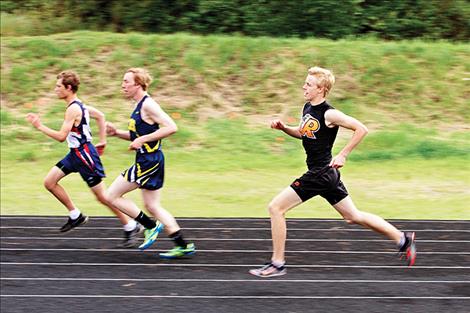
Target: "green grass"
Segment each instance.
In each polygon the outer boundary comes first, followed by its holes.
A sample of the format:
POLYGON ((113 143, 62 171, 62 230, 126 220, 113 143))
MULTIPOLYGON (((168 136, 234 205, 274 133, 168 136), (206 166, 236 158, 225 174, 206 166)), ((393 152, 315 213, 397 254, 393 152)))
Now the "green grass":
POLYGON ((39 93, 48 92, 53 87, 51 80, 57 72, 72 67, 81 74, 83 81, 81 92, 87 95, 89 102, 103 102, 102 90, 115 90, 106 95, 107 102, 114 104, 120 101, 119 85, 123 72, 130 66, 145 66, 156 78, 151 90, 167 96, 164 104, 168 107, 188 108, 198 112, 204 109, 211 108, 226 114, 237 112, 249 116, 269 113, 297 116, 302 98, 301 88, 308 66, 319 65, 331 68, 338 77, 330 99, 338 108, 353 112, 360 119, 380 123, 388 127, 412 121, 424 126, 442 125, 448 123, 470 123, 470 116, 466 109, 469 102, 470 86, 466 80, 470 67, 467 56, 470 49, 468 44, 458 43, 413 41, 385 42, 368 39, 344 40, 250 38, 233 36, 197 36, 186 34, 163 35, 123 34, 78 31, 70 33, 31 37, 2 37, 2 89, 3 101, 8 108, 21 106, 26 102, 35 103, 39 93))
MULTIPOLYGON (((1 37, 1 214, 65 214, 65 210, 42 186, 43 176, 67 151, 66 145, 58 143, 37 132, 23 118, 28 111, 38 112, 45 124, 58 130, 63 120, 64 103, 56 99, 53 90, 57 72, 73 67, 82 77, 79 98, 105 112, 107 119, 124 128, 133 106, 121 98, 120 84, 124 71, 131 66, 145 66, 155 78, 150 91, 169 114, 175 114, 180 131, 163 142, 168 164, 162 204, 177 216, 267 216, 266 207, 271 198, 305 171, 304 153, 300 142, 268 128, 268 121, 275 115, 296 124, 303 101, 301 88, 308 66, 319 65, 333 69, 338 79, 330 99, 335 107, 364 121, 371 132, 351 155, 342 173, 345 182, 358 207, 387 218, 470 219, 470 186, 469 83, 470 63, 467 57, 470 45, 462 43, 412 41, 384 42, 373 39, 340 40, 251 38, 236 36, 197 36, 186 34, 160 35, 122 34, 81 31, 47 36, 1 37)), ((132 163, 133 155, 125 150, 128 143, 111 138, 103 161, 107 171, 107 184, 132 163)), ((72 175, 63 181, 78 206, 91 215, 104 215, 110 213, 96 202, 79 175, 72 175)), ((288 213, 293 217, 340 217, 323 199, 314 199, 288 213)), ((341 131, 335 149, 337 153, 351 136, 350 132, 341 131)), ((140 195, 137 191, 129 196, 140 203, 140 195)))
MULTIPOLYGON (((241 120, 229 121, 211 120, 196 130, 182 127, 180 136, 192 138, 186 142, 177 136, 166 141, 164 147, 167 157, 167 172, 162 204, 177 216, 267 216, 266 206, 270 199, 305 171, 304 156, 300 141, 288 138, 268 128, 252 128, 241 120), (238 133, 237 141, 233 137, 234 133, 238 133)), ((372 138, 357 149, 342 172, 344 181, 359 209, 379 214, 387 218, 470 219, 470 211, 467 204, 470 200, 470 159, 467 147, 457 138, 452 149, 466 151, 466 154, 442 157, 445 153, 438 148, 431 156, 421 152, 422 147, 409 140, 402 141, 403 148, 391 157, 378 157, 374 151, 376 139, 372 138), (408 152, 410 156, 399 155, 408 152)), ((65 210, 42 186, 42 180, 47 172, 67 151, 65 144, 57 144, 37 133, 25 132, 22 139, 2 135, 10 144, 2 146, 1 175, 2 179, 1 200, 2 214, 64 214, 65 210), (18 177, 22 178, 18 185, 18 177)), ((110 184, 115 177, 133 163, 133 153, 126 151, 127 142, 111 138, 103 161, 107 171, 106 184, 110 184)), ((64 186, 71 194, 77 205, 91 215, 106 215, 110 213, 95 200, 79 175, 72 175, 64 180, 64 186)), ((324 200, 319 198, 308 202, 293 210, 288 216, 295 217, 340 217, 324 200)), ((394 146, 397 142, 396 137, 385 134, 382 146, 394 146)), ((139 190, 129 195, 141 205, 139 190)), ((335 150, 344 145, 346 138, 342 135, 335 150)), ((418 134, 422 142, 434 142, 432 138, 425 138, 418 134)))
MULTIPOLYGON (((470 169, 467 164, 462 170, 462 158, 451 158, 444 160, 426 160, 420 159, 393 161, 351 162, 342 171, 343 179, 357 206, 362 210, 378 214, 385 218, 454 219, 470 219, 468 204, 470 200, 470 186, 467 174, 470 169)), ((258 169, 239 169, 227 170, 222 173, 218 171, 189 169, 181 165, 175 153, 169 153, 166 180, 161 203, 176 216, 253 217, 264 217, 268 216, 266 207, 270 200, 279 192, 304 172, 303 166, 285 168, 282 158, 272 163, 270 168, 258 169)), ((20 159, 19 164, 29 164, 29 166, 14 167, 2 167, 1 177, 28 177, 19 183, 13 179, 7 184, 2 184, 2 214, 65 215, 66 211, 42 186, 42 178, 55 162, 37 159, 33 161, 20 159)), ((110 215, 107 209, 94 200, 92 194, 77 174, 66 178, 63 184, 79 207, 90 215, 110 215)), ((290 211, 288 217, 340 217, 324 199, 316 198, 290 211)), ((105 182, 109 185, 116 176, 132 163, 132 155, 126 154, 117 156, 121 159, 118 163, 108 151, 108 156, 104 158, 108 176, 105 182)), ((140 192, 136 191, 128 196, 141 205, 140 192)))

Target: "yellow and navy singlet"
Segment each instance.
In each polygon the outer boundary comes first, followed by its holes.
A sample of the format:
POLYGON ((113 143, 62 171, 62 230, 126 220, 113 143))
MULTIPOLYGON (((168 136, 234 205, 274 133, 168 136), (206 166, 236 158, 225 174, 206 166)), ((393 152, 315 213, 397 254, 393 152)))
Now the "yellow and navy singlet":
MULTIPOLYGON (((137 183, 140 187, 140 188, 152 190, 158 189, 163 186, 164 172, 164 156, 161 147, 161 140, 144 143, 141 148, 136 151, 135 164, 121 174, 127 181, 137 183)), ((128 126, 131 141, 134 141, 138 137, 152 133, 158 130, 159 126, 157 123, 153 124, 149 124, 142 119, 141 112, 143 103, 149 97, 146 94, 139 102, 131 115, 128 126)))
MULTIPOLYGON (((131 141, 133 141, 140 136, 149 134, 154 132, 159 129, 159 125, 157 123, 153 124, 149 124, 143 120, 141 116, 141 112, 142 106, 144 102, 148 97, 146 94, 139 102, 134 110, 131 115, 128 126, 131 141)), ((137 153, 144 154, 152 153, 156 151, 160 150, 161 143, 160 139, 156 141, 144 143, 137 153)))

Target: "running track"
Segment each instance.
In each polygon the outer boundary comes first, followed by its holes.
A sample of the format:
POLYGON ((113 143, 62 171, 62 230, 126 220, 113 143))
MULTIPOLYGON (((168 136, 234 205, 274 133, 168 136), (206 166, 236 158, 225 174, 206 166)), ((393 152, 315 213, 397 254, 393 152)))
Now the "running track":
POLYGON ((261 279, 247 274, 248 269, 263 264, 270 256, 271 243, 269 219, 178 219, 187 238, 195 242, 198 252, 194 257, 181 260, 161 260, 156 253, 171 248, 172 243, 163 235, 152 248, 144 252, 119 247, 122 231, 116 218, 92 217, 87 225, 66 234, 56 231, 64 221, 63 217, 28 217, 0 216, 1 250, 1 313, 32 312, 36 313, 91 312, 218 312, 413 312, 470 312, 470 221, 440 221, 396 220, 391 222, 401 229, 417 231, 418 255, 416 266, 409 269, 396 257, 393 243, 374 233, 338 220, 306 219, 289 219, 287 248, 288 274, 274 279, 261 279))

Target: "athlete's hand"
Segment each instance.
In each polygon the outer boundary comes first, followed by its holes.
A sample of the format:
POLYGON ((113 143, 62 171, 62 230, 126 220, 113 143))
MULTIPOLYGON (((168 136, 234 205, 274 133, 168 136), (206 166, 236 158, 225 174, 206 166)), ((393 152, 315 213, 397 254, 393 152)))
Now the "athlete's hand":
POLYGON ((129 150, 136 150, 140 149, 145 142, 141 139, 141 137, 139 137, 138 139, 137 137, 134 141, 133 140, 129 146, 129 150))
POLYGON ((106 146, 106 142, 101 142, 97 144, 96 143, 95 147, 99 155, 101 156, 105 153, 104 152, 106 146))
POLYGON ((117 132, 117 128, 111 123, 110 122, 106 122, 106 129, 107 135, 111 136, 115 136, 117 132))
POLYGON ((340 154, 336 156, 334 156, 329 165, 330 167, 337 168, 337 169, 343 167, 346 161, 346 157, 340 154))
POLYGON ((26 117, 27 121, 31 123, 35 128, 39 128, 41 126, 41 122, 39 117, 40 116, 34 113, 28 113, 26 117))
POLYGON ((284 130, 286 127, 286 126, 280 119, 276 119, 271 121, 271 128, 280 130, 284 130))

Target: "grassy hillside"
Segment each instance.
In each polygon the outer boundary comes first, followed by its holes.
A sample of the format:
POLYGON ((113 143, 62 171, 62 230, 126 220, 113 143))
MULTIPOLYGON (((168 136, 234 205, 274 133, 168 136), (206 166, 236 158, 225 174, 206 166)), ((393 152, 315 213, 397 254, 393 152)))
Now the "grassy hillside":
POLYGON ((58 71, 68 68, 79 70, 83 80, 81 92, 91 102, 113 109, 120 100, 119 85, 123 73, 130 65, 147 67, 155 77, 153 88, 162 103, 169 107, 202 117, 216 115, 209 108, 220 114, 266 115, 279 114, 297 116, 302 97, 300 90, 308 66, 319 65, 330 68, 336 73, 337 82, 330 100, 338 107, 361 118, 380 124, 385 128, 391 123, 416 122, 432 125, 440 122, 469 123, 469 115, 466 110, 469 100, 470 46, 465 44, 429 43, 419 41, 383 42, 368 40, 334 41, 211 36, 122 34, 87 32, 77 32, 46 37, 2 37, 2 105, 9 107, 18 107, 29 102, 39 107, 50 98, 51 80, 58 71))
MULTIPOLYGON (((178 123, 180 131, 164 143, 168 158, 168 172, 164 204, 179 216, 265 216, 266 202, 293 179, 304 171, 301 143, 267 127, 269 119, 278 116, 296 125, 303 99, 301 89, 308 67, 318 65, 331 68, 338 78, 329 100, 338 108, 364 121, 372 132, 351 156, 344 170, 346 182, 359 206, 387 217, 404 218, 470 218, 470 213, 465 204, 470 201, 470 113, 470 77, 469 44, 431 43, 419 41, 385 42, 370 40, 312 40, 179 35, 155 35, 76 32, 44 37, 3 37, 1 44, 1 196, 2 213, 63 214, 63 210, 41 186, 42 177, 66 151, 66 146, 52 141, 25 123, 24 116, 29 111, 39 112, 47 125, 58 128, 62 121, 64 105, 53 93, 56 74, 65 69, 74 69, 81 75, 80 98, 104 111, 108 119, 124 127, 133 106, 120 95, 120 83, 125 69, 135 66, 146 67, 155 77, 150 92, 178 123), (22 201, 18 195, 26 190, 29 197, 22 201)), ((104 160, 108 175, 107 184, 132 162, 132 154, 125 151, 127 143, 111 138, 104 160)), ((105 210, 94 202, 78 176, 67 178, 66 184, 93 214, 106 214, 105 210)), ((337 216, 322 200, 316 200, 293 212, 291 216, 337 216)), ((351 133, 341 132, 335 150, 340 149, 351 133)))

